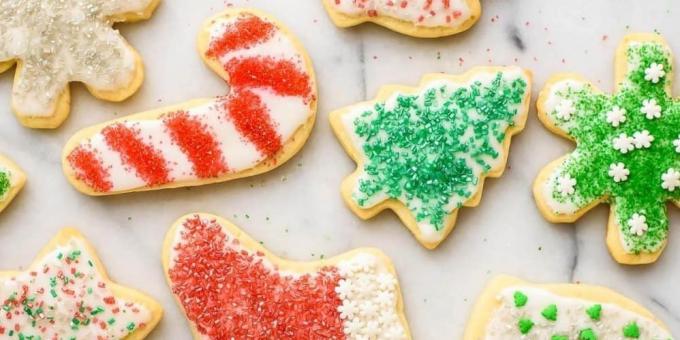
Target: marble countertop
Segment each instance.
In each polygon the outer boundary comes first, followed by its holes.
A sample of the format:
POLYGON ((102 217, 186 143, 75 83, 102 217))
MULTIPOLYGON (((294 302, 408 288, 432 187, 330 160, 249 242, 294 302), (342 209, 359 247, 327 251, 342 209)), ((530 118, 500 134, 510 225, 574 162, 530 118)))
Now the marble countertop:
POLYGON ((319 0, 203 0, 199 1, 165 0, 150 21, 119 27, 146 60, 147 80, 138 94, 126 103, 114 104, 97 101, 79 85, 74 85, 72 116, 56 131, 33 131, 20 126, 8 108, 12 77, 9 72, 0 77, 0 150, 26 169, 29 179, 27 187, 0 217, 0 268, 13 269, 28 265, 42 246, 63 226, 77 226, 96 247, 110 275, 120 283, 140 289, 159 299, 167 312, 151 339, 190 339, 190 331, 165 282, 160 262, 161 244, 166 231, 177 218, 186 213, 202 211, 228 217, 278 255, 301 261, 331 256, 359 246, 376 246, 391 256, 399 273, 410 325, 416 339, 460 339, 473 303, 487 281, 496 274, 505 273, 540 282, 582 282, 608 286, 640 302, 668 324, 674 334, 680 334, 680 231, 680 213, 671 207, 672 230, 668 248, 657 264, 641 267, 624 267, 613 262, 604 243, 608 207, 601 205, 572 225, 551 225, 539 215, 529 188, 540 167, 572 149, 570 143, 549 133, 536 119, 533 106, 526 131, 513 140, 508 170, 501 179, 488 181, 480 207, 462 210, 456 229, 435 252, 423 249, 393 214, 386 212, 369 221, 361 221, 346 208, 339 195, 339 183, 355 168, 334 137, 328 123, 328 113, 334 109, 373 97, 381 85, 393 83, 415 85, 422 74, 434 72, 460 73, 476 65, 515 64, 531 69, 535 75, 534 95, 552 73, 567 71, 579 72, 608 92, 613 88, 613 52, 625 33, 659 31, 680 54, 680 4, 673 0, 584 0, 562 1, 528 0, 484 0, 482 20, 471 30, 458 36, 435 40, 415 40, 369 24, 350 29, 337 29, 328 19, 319 0), (320 85, 319 114, 315 131, 301 153, 284 166, 263 176, 205 187, 98 198, 82 196, 69 185, 61 173, 60 154, 65 140, 80 128, 117 117, 193 98, 225 94, 227 87, 203 65, 194 48, 196 35, 203 20, 229 5, 258 7, 275 15, 299 35, 315 63, 320 85))

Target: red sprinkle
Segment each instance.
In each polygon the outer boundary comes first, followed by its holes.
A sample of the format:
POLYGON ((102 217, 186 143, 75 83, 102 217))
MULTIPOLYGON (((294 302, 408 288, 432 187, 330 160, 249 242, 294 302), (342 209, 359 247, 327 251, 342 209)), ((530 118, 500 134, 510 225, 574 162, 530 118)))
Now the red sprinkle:
POLYGON ((274 25, 256 16, 249 16, 241 18, 228 28, 222 37, 212 42, 210 47, 206 54, 210 57, 218 57, 235 50, 247 48, 251 47, 272 37, 276 29, 274 25))
POLYGON ((103 167, 102 162, 94 153, 79 146, 72 151, 67 158, 72 167, 77 170, 76 175, 77 179, 84 182, 96 192, 108 192, 113 188, 113 184, 109 180, 109 172, 103 167))
POLYGON ((231 60, 225 65, 225 69, 229 75, 229 82, 235 88, 251 88, 264 87, 269 88, 279 95, 288 96, 300 96, 310 100, 311 92, 310 79, 308 74, 302 70, 293 62, 286 60, 278 60, 271 57, 266 57, 259 56, 231 60))
POLYGON ((248 90, 234 91, 228 98, 225 103, 226 109, 238 132, 249 140, 263 154, 268 157, 272 156, 282 148, 282 141, 270 117, 268 108, 262 102, 259 96, 248 90))
POLYGON ((208 221, 195 217, 185 221, 180 243, 176 245, 176 261, 169 272, 173 291, 182 303, 188 317, 193 322, 200 333, 214 339, 345 339, 342 321, 337 310, 341 302, 334 290, 341 277, 334 268, 324 268, 319 272, 298 277, 282 276, 263 263, 265 259, 249 252, 235 250, 229 247, 230 239, 216 221, 208 221))

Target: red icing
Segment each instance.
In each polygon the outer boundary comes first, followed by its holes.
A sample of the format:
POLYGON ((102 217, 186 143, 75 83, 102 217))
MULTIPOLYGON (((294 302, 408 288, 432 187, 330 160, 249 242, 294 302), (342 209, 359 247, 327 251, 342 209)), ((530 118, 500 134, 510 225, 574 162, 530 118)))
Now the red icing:
POLYGON ((163 121, 168 129, 173 140, 179 147, 192 163, 194 167, 194 171, 199 178, 207 178, 216 177, 228 171, 228 168, 226 164, 218 142, 208 130, 206 125, 202 123, 196 118, 191 117, 184 111, 171 114, 163 121))
POLYGON ((340 279, 336 269, 328 267, 315 274, 309 274, 298 277, 282 276, 264 264, 262 254, 255 254, 242 250, 235 250, 228 247, 236 247, 238 240, 229 238, 216 221, 202 220, 197 216, 184 222, 181 240, 175 247, 176 259, 169 271, 172 289, 183 306, 188 318, 195 324, 198 331, 212 339, 344 339, 343 326, 337 308, 342 303, 334 291, 340 279))
POLYGON ((273 36, 277 28, 272 24, 261 19, 255 16, 241 17, 232 25, 228 27, 222 36, 211 42, 209 49, 206 54, 208 57, 218 57, 235 50, 249 48, 257 44, 267 40, 273 36))
POLYGON ((257 87, 269 88, 277 94, 284 96, 299 96, 309 99, 311 92, 310 79, 308 74, 291 61, 275 59, 271 57, 257 56, 230 60, 225 66, 225 69, 229 75, 229 81, 232 86, 236 88, 259 88, 257 87))
POLYGON ((69 155, 67 159, 73 168, 76 169, 76 178, 84 182, 94 190, 97 192, 107 192, 111 190, 113 186, 109 179, 109 173, 103 166, 101 161, 94 152, 87 150, 82 147, 76 147, 69 155))
POLYGON ((225 106, 229 116, 238 132, 254 144, 261 153, 268 157, 272 156, 282 148, 282 141, 269 115, 269 110, 262 102, 259 96, 248 90, 240 90, 233 93, 226 99, 225 106))
POLYGON ((102 132, 108 146, 119 153, 123 162, 134 169, 139 177, 145 181, 150 186, 162 185, 170 181, 169 176, 169 172, 165 160, 160 152, 144 142, 138 132, 130 128, 123 124, 119 123, 105 128, 102 132))

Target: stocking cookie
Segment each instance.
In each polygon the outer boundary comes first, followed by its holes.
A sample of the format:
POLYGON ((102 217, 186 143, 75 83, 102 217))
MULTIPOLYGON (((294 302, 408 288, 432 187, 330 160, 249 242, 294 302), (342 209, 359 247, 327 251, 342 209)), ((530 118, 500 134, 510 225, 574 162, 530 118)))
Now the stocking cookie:
POLYGON ((111 101, 122 101, 135 93, 143 81, 144 73, 140 56, 124 39, 118 31, 112 28, 113 23, 135 21, 149 18, 160 0, 66 0, 60 1, 25 0, 21 1, 1 1, 0 7, 0 72, 8 70, 16 61, 17 66, 12 94, 12 108, 22 125, 33 128, 56 128, 66 119, 70 111, 69 82, 82 82, 95 97, 111 101))
POLYGON ((481 14, 481 6, 479 0, 351 0, 321 0, 334 23, 340 27, 350 27, 366 22, 372 22, 397 32, 414 37, 431 38, 453 35, 469 29, 477 22, 481 14))
POLYGON ((0 299, 4 316, 0 318, 0 338, 20 339, 143 339, 152 331, 162 317, 162 308, 156 301, 143 294, 112 282, 108 277, 92 248, 78 231, 71 229, 64 229, 42 250, 32 265, 25 271, 0 272, 0 299))
POLYGON ((633 34, 625 37, 616 54, 616 89, 613 95, 603 94, 592 84, 577 75, 565 74, 552 77, 541 93, 538 102, 539 119, 554 133, 574 141, 577 145, 574 152, 552 163, 542 170, 534 185, 534 194, 541 212, 550 222, 571 223, 600 203, 609 203, 611 207, 607 236, 607 244, 614 258, 623 264, 641 264, 655 262, 665 247, 668 233, 667 200, 680 205, 680 101, 671 97, 672 65, 671 51, 663 39, 655 34, 633 34))
POLYGON ((493 280, 481 295, 474 309, 463 339, 468 340, 543 339, 559 340, 636 339, 661 340, 671 340, 672 336, 667 328, 648 311, 641 306, 609 289, 602 287, 577 284, 531 284, 512 277, 502 276, 493 280))
POLYGON ((23 187, 26 181, 25 173, 12 161, 0 155, 0 212, 6 208, 23 187))
POLYGON ((183 216, 168 232, 163 250, 163 264, 168 282, 179 304, 189 320, 195 339, 284 339, 411 339, 404 315, 401 295, 395 271, 389 259, 376 249, 358 249, 335 258, 308 263, 288 261, 278 258, 225 219, 206 214, 183 216))
POLYGON ((63 155, 63 168, 68 179, 79 191, 91 195, 100 195, 200 185, 231 180, 267 172, 284 163, 300 150, 311 132, 314 123, 317 103, 315 77, 310 59, 296 38, 276 20, 258 11, 237 9, 227 11, 208 20, 199 35, 199 50, 206 63, 216 72, 230 83, 231 91, 227 96, 211 99, 201 99, 174 106, 134 115, 85 129, 77 133, 66 145, 63 155))
POLYGON ((424 247, 432 249, 439 245, 453 229, 459 208, 476 206, 480 201, 485 177, 499 177, 504 171, 512 135, 522 130, 526 121, 530 96, 531 75, 517 67, 489 67, 475 69, 461 76, 427 75, 418 88, 391 86, 383 87, 375 100, 341 109, 331 114, 331 124, 342 145, 358 165, 357 170, 343 181, 341 190, 346 202, 359 217, 367 220, 385 209, 393 209, 424 247))

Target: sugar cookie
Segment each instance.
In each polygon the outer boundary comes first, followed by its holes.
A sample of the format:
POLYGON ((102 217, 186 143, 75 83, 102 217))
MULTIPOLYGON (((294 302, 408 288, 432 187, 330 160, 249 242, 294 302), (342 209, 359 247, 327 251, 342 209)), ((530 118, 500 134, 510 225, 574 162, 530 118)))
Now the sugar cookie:
POLYGON ((0 212, 2 212, 11 202, 23 187, 26 181, 26 177, 22 170, 12 161, 0 155, 0 212))
POLYGON ((73 229, 64 229, 41 251, 32 265, 25 271, 0 272, 0 301, 7 316, 0 318, 0 336, 21 339, 124 339, 129 340, 142 339, 150 333, 162 317, 162 308, 156 301, 141 293, 114 283, 110 280, 92 248, 79 232, 73 229))
POLYGON ((576 75, 563 74, 552 77, 539 96, 538 105, 539 119, 553 132, 578 144, 574 152, 553 162, 541 171, 534 185, 534 195, 540 211, 550 222, 567 223, 575 221, 592 208, 601 203, 609 203, 611 207, 607 235, 607 245, 615 260, 624 264, 644 264, 656 261, 666 245, 669 226, 665 201, 680 203, 680 101, 671 97, 672 67, 671 50, 658 34, 630 34, 624 40, 616 53, 616 89, 614 95, 603 94, 591 83, 576 75))
POLYGON ((531 284, 518 279, 502 275, 493 280, 482 294, 473 310, 472 315, 463 339, 470 340, 542 339, 560 340, 633 339, 669 340, 673 338, 667 328, 648 311, 641 306, 609 289, 602 287, 577 284, 531 284))
POLYGON ((371 22, 406 35, 423 38, 434 38, 452 35, 465 31, 474 25, 481 16, 481 6, 479 0, 330 0, 321 0, 334 23, 340 27, 349 27, 361 24, 365 22, 371 22))
POLYGON ((63 154, 63 168, 68 179, 79 191, 91 195, 102 195, 199 185, 226 181, 267 172, 284 163, 300 150, 310 134, 315 120, 317 101, 317 92, 312 64, 304 49, 293 35, 273 18, 258 11, 246 9, 233 9, 222 13, 208 20, 201 31, 199 38, 199 50, 205 62, 231 85, 230 94, 224 97, 197 100, 130 116, 79 131, 67 144, 63 154))
POLYGON ((359 217, 367 219, 386 209, 393 210, 423 246, 432 249, 438 246, 453 229, 459 208, 465 206, 472 207, 479 204, 485 177, 499 177, 504 171, 512 135, 522 131, 526 121, 531 91, 531 74, 517 67, 485 67, 475 69, 461 76, 454 76, 437 74, 425 76, 418 88, 387 86, 382 88, 375 100, 354 105, 331 113, 331 124, 342 145, 358 165, 357 170, 343 181, 341 190, 346 202, 359 217))
POLYGON ((69 82, 82 82, 95 97, 110 101, 122 101, 134 94, 143 82, 144 72, 140 56, 124 39, 119 32, 111 27, 114 23, 135 21, 149 18, 161 0, 66 0, 56 1, 34 0, 0 1, 0 72, 8 71, 16 62, 17 66, 12 94, 12 108, 21 123, 30 128, 56 128, 66 119, 70 111, 70 97, 69 82))
POLYGON ((314 262, 294 262, 278 258, 225 219, 206 214, 186 215, 178 220, 168 233, 163 250, 163 264, 169 285, 190 322, 195 339, 224 339, 229 338, 246 339, 411 339, 404 314, 401 295, 396 273, 389 259, 377 249, 358 249, 337 257, 314 262))

